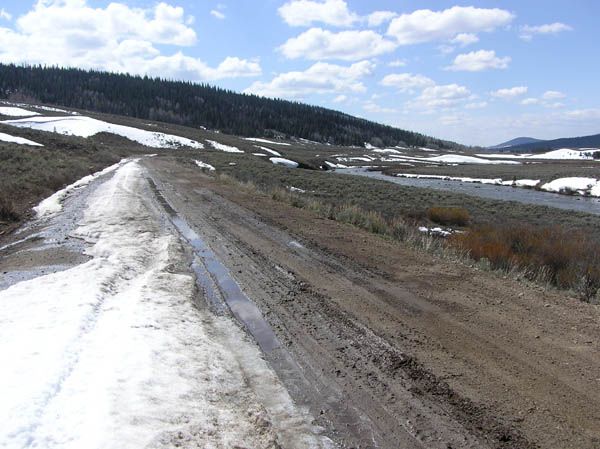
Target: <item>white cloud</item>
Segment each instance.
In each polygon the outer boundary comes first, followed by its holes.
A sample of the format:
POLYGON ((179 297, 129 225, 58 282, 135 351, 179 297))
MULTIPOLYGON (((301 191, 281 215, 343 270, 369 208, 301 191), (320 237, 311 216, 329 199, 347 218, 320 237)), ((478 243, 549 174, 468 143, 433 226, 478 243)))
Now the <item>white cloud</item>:
POLYGON ((526 25, 521 28, 520 33, 520 38, 527 41, 532 39, 536 35, 540 35, 557 34, 561 32, 568 31, 572 30, 572 27, 563 23, 557 22, 550 24, 546 24, 538 26, 532 26, 526 25))
POLYGON ((278 13, 289 26, 309 26, 316 22, 321 22, 326 24, 340 27, 349 26, 360 19, 358 15, 349 11, 347 3, 343 0, 326 0, 322 2, 309 0, 290 0, 278 9, 278 13))
POLYGON ((563 114, 566 118, 576 120, 600 120, 600 109, 596 108, 591 108, 589 109, 582 109, 567 111, 563 114))
POLYGON ((391 108, 383 107, 374 102, 370 100, 363 104, 363 109, 371 113, 382 113, 386 114, 390 113, 394 113, 398 112, 397 109, 391 108))
POLYGON ((524 105, 536 105, 540 103, 540 100, 536 98, 530 97, 531 98, 526 98, 521 101, 521 104, 524 105))
POLYGON ((489 104, 485 101, 480 101, 482 102, 472 102, 465 105, 465 109, 480 109, 484 108, 489 104))
POLYGON ((305 58, 311 60, 329 59, 356 60, 367 58, 393 51, 396 47, 395 43, 385 39, 379 34, 370 30, 356 31, 352 30, 336 33, 318 28, 311 28, 298 36, 290 39, 278 48, 287 59, 305 58))
POLYGON ((479 41, 479 37, 476 35, 472 33, 461 33, 457 35, 456 35, 450 42, 454 44, 457 44, 463 47, 471 44, 476 43, 479 41))
POLYGON ((220 11, 214 9, 210 11, 210 14, 216 18, 222 20, 226 18, 225 14, 220 11))
POLYGON ((565 94, 559 91, 556 91, 551 90, 544 92, 541 99, 546 100, 554 100, 567 98, 565 94))
POLYGON ((469 71, 473 72, 486 70, 489 69, 506 69, 511 59, 510 57, 497 57, 494 51, 480 50, 464 54, 460 54, 456 56, 451 66, 446 67, 447 70, 456 71, 469 71))
POLYGON ((393 67, 403 67, 407 65, 407 61, 402 59, 398 59, 394 60, 389 63, 388 62, 388 66, 393 67))
POLYGON ((0 11, 0 19, 3 19, 8 21, 12 20, 12 15, 5 10, 6 9, 1 8, 0 11))
POLYGON ((422 92, 420 96, 413 101, 409 103, 409 106, 415 108, 424 110, 426 112, 434 112, 439 109, 447 109, 455 107, 471 97, 471 92, 464 86, 453 84, 449 84, 447 85, 437 85, 425 88, 422 92))
POLYGON ((294 71, 280 74, 267 83, 257 81, 243 92, 270 97, 293 98, 301 98, 313 94, 336 93, 344 95, 350 92, 357 93, 365 92, 366 88, 361 79, 372 74, 375 68, 375 64, 369 61, 361 61, 348 66, 343 66, 321 62, 316 63, 304 71, 294 71))
POLYGON ((449 40, 463 33, 489 32, 501 26, 509 24, 514 18, 513 14, 505 10, 495 8, 489 9, 456 6, 442 11, 420 10, 394 18, 391 22, 387 34, 396 38, 399 45, 407 45, 435 41, 442 41, 449 40))
POLYGON ((372 27, 376 27, 381 25, 389 21, 398 15, 397 13, 390 11, 375 11, 367 16, 367 20, 368 26, 372 27))
POLYGON ((507 99, 511 99, 525 94, 529 89, 525 86, 514 86, 516 87, 499 89, 491 92, 491 96, 496 98, 507 99))
POLYGON ((214 80, 222 78, 259 75, 261 71, 259 61, 227 57, 216 67, 210 67, 198 58, 187 56, 180 51, 169 55, 162 54, 154 44, 166 44, 183 47, 195 44, 197 40, 196 32, 187 25, 193 21, 186 16, 182 7, 175 7, 163 2, 149 9, 133 8, 121 3, 111 3, 105 8, 91 8, 85 0, 37 1, 29 12, 17 19, 17 29, 0 28, 0 61, 4 62, 70 66, 157 76, 198 81, 214 80))
POLYGON ((349 98, 345 95, 342 94, 337 96, 331 101, 334 103, 343 103, 347 101, 348 99, 349 98))
POLYGON ((409 92, 415 89, 421 89, 435 85, 435 82, 431 79, 425 76, 418 74, 414 75, 411 73, 402 73, 398 74, 391 74, 387 75, 381 80, 380 84, 385 86, 397 88, 400 92, 409 92))

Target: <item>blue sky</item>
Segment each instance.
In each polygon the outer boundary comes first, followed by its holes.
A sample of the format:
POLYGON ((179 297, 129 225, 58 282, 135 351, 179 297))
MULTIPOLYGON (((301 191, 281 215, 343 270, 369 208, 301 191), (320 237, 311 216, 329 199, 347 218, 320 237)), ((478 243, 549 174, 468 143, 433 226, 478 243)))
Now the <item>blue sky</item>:
POLYGON ((0 4, 0 61, 95 68, 211 83, 234 90, 291 99, 329 107, 383 123, 465 143, 487 145, 523 135, 548 138, 600 133, 600 90, 597 85, 600 72, 599 30, 600 2, 593 0, 551 1, 532 0, 520 1, 258 0, 165 0, 161 2, 134 0, 97 1, 91 0, 3 0, 0 4))

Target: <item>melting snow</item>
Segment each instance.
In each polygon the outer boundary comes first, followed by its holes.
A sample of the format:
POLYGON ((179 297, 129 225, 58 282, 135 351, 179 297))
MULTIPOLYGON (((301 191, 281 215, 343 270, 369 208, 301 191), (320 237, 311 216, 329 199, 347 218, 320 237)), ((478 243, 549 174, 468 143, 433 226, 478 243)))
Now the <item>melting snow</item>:
POLYGON ((18 144, 22 144, 34 146, 43 146, 43 145, 30 140, 25 138, 13 136, 5 133, 0 133, 0 141, 14 143, 18 144))
POLYGON ((195 289, 193 276, 173 272, 172 267, 185 258, 178 238, 162 224, 153 203, 142 192, 146 185, 145 174, 137 163, 125 165, 91 195, 83 220, 73 233, 93 245, 86 251, 91 260, 67 270, 18 283, 0 292, 2 311, 0 318, 0 417, 0 446, 5 448, 88 449, 199 447, 279 447, 312 448, 328 444, 328 440, 318 436, 308 413, 296 407, 277 377, 261 357, 260 350, 229 317, 212 315, 209 310, 193 307, 195 289))
POLYGON ((534 154, 527 157, 533 159, 543 159, 566 160, 586 160, 593 159, 593 152, 600 152, 600 149, 595 149, 577 150, 565 148, 539 154, 534 154))
POLYGON ((269 159, 273 164, 277 165, 281 165, 290 168, 296 168, 300 165, 296 162, 288 159, 276 157, 272 157, 269 159))
POLYGON ((62 189, 56 192, 49 197, 43 200, 36 206, 32 209, 36 212, 37 217, 40 218, 62 211, 62 204, 65 198, 77 189, 88 185, 90 182, 99 177, 107 174, 115 170, 128 160, 124 159, 118 163, 95 173, 84 177, 62 189))
POLYGON ((215 171, 215 167, 211 165, 198 160, 196 160, 194 161, 197 166, 204 169, 208 169, 210 171, 215 171))
POLYGON ((436 156, 424 159, 423 160, 439 162, 447 163, 468 164, 520 164, 519 162, 513 161, 492 161, 476 157, 463 155, 454 154, 450 155, 444 155, 436 156))
POLYGON ((241 150, 236 147, 223 144, 216 141, 210 140, 206 140, 214 149, 226 152, 233 153, 243 153, 245 152, 241 150))
POLYGON ((40 115, 39 113, 30 111, 19 107, 0 106, 0 114, 2 115, 14 117, 26 117, 40 115))
POLYGON ((338 168, 342 169, 349 168, 348 166, 342 164, 334 163, 327 161, 325 161, 325 164, 331 168, 338 168))
POLYGON ((589 194, 595 196, 600 196, 600 191, 599 182, 595 178, 581 177, 568 177, 556 179, 541 186, 541 189, 547 191, 557 193, 577 193, 583 195, 589 194))
POLYGON ((255 147, 267 152, 273 155, 274 156, 281 157, 282 155, 278 152, 274 150, 261 146, 255 145, 255 147))
POLYGON ((442 175, 416 174, 409 174, 401 173, 395 175, 399 177, 421 179, 437 179, 449 181, 454 181, 472 183, 476 183, 498 185, 522 187, 534 187, 539 184, 540 180, 525 179, 504 181, 500 178, 481 178, 457 177, 442 175))
POLYGON ((173 149, 185 146, 199 149, 204 148, 202 144, 186 138, 158 132, 152 132, 136 128, 114 124, 83 116, 56 117, 40 116, 30 118, 11 120, 1 122, 12 126, 29 128, 46 131, 54 132, 67 135, 74 135, 82 137, 88 137, 103 132, 111 133, 125 137, 149 147, 160 148, 171 148, 173 149))
POLYGON ((260 138, 244 138, 244 140, 246 140, 256 142, 271 144, 287 146, 288 146, 292 145, 289 143, 274 141, 269 140, 260 138))

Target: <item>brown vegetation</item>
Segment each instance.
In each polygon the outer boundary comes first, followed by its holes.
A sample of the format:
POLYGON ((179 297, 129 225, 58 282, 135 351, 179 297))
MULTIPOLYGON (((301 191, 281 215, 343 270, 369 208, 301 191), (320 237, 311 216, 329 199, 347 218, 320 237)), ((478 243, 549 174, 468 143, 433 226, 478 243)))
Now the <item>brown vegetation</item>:
POLYGON ((465 208, 459 207, 444 207, 439 206, 435 207, 432 207, 427 210, 427 217, 435 223, 447 226, 466 226, 470 220, 469 212, 465 208))

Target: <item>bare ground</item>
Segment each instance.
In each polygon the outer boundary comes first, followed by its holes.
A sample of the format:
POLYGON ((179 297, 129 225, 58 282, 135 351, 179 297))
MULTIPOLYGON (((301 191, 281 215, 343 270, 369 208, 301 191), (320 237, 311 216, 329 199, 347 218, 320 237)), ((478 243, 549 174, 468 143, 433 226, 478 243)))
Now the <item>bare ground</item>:
POLYGON ((169 202, 208 243, 231 271, 246 294, 256 303, 313 388, 311 392, 296 391, 296 400, 306 402, 335 439, 348 447, 462 448, 467 447, 529 448, 596 448, 600 446, 600 373, 598 309, 566 295, 421 254, 396 243, 353 228, 221 183, 173 159, 156 158, 147 162, 151 176, 169 202))

